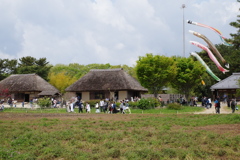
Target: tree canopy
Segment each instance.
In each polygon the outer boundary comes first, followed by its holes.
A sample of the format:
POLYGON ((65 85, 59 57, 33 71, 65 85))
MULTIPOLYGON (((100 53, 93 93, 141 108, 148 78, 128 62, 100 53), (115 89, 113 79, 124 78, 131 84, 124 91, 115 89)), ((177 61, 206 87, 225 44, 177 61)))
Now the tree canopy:
POLYGON ((171 83, 171 84, 173 87, 175 89, 180 93, 185 95, 187 100, 188 100, 190 94, 197 86, 201 85, 201 77, 205 72, 205 70, 203 66, 197 61, 197 62, 190 58, 185 58, 177 57, 176 60, 176 66, 177 70, 176 77, 171 83))
POLYGON ((174 59, 168 57, 157 55, 150 54, 146 54, 146 56, 144 57, 139 57, 139 59, 137 62, 136 68, 136 72, 138 79, 143 87, 147 88, 150 92, 154 94, 155 98, 159 92, 165 87, 175 78, 176 74, 176 66, 174 60, 174 59))
POLYGON ((46 58, 41 58, 37 59, 33 57, 29 56, 25 57, 23 57, 19 59, 19 61, 17 69, 17 73, 20 74, 25 74, 34 73, 38 74, 38 75, 46 80, 47 80, 48 75, 49 71, 52 66, 53 65, 49 65, 49 62, 47 62, 46 58))

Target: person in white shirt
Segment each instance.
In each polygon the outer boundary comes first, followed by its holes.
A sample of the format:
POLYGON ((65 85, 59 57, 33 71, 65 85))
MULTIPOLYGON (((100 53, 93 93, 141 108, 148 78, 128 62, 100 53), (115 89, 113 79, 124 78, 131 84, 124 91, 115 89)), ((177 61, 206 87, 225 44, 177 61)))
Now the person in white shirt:
POLYGON ((86 104, 86 109, 87 113, 90 113, 91 111, 90 105, 87 103, 86 104))
POLYGON ((74 100, 71 100, 70 108, 70 112, 74 112, 74 100))
MULTIPOLYGON (((96 112, 96 113, 100 113, 99 107, 98 103, 95 104, 96 112)), ((101 107, 101 106, 100 105, 100 107, 101 107)))
POLYGON ((210 109, 212 106, 211 98, 208 98, 208 103, 210 109))
POLYGON ((104 108, 104 102, 101 98, 100 105, 100 111, 103 112, 104 108))

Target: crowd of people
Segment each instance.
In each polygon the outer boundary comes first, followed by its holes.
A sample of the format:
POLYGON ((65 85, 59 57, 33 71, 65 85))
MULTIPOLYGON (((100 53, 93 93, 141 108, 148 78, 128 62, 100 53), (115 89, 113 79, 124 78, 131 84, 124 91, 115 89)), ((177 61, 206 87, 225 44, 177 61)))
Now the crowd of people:
MULTIPOLYGON (((119 108, 117 105, 115 101, 110 101, 107 99, 102 99, 94 104, 95 109, 95 113, 107 113, 111 114, 118 113, 126 114, 127 113, 131 113, 131 111, 129 105, 129 101, 126 97, 125 99, 120 101, 120 103, 119 108)), ((83 102, 79 96, 75 98, 73 98, 71 99, 68 105, 66 105, 67 112, 75 112, 74 109, 77 108, 78 108, 78 113, 83 113, 85 109, 86 114, 87 113, 91 113, 91 107, 89 103, 88 102, 84 103, 83 102)))
MULTIPOLYGON (((235 97, 233 97, 230 99, 229 99, 226 97, 224 97, 224 99, 222 103, 227 103, 227 106, 230 107, 231 107, 232 113, 235 113, 235 110, 238 110, 237 102, 235 97)), ((207 109, 212 108, 212 103, 211 98, 204 97, 202 100, 202 106, 203 106, 207 109)), ((219 114, 220 114, 221 102, 220 98, 218 95, 217 97, 214 101, 214 105, 216 113, 219 114)))

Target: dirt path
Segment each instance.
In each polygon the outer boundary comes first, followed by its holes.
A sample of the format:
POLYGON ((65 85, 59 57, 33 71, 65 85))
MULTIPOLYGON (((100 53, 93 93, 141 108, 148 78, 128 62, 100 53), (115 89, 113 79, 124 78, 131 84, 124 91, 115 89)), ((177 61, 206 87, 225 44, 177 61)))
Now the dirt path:
MULTIPOLYGON (((220 114, 231 114, 232 113, 231 108, 230 110, 227 106, 227 104, 221 103, 220 114)), ((215 107, 214 106, 214 102, 213 105, 211 108, 207 109, 206 109, 202 112, 194 113, 197 114, 216 114, 215 107)), ((234 113, 240 114, 239 111, 237 111, 234 113)))

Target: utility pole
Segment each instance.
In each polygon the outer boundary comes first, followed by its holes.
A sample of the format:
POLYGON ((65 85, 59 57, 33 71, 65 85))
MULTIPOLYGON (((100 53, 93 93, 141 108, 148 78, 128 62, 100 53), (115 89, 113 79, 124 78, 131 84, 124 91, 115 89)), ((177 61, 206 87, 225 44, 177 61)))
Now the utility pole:
POLYGON ((185 57, 185 21, 184 12, 184 8, 186 8, 185 4, 182 4, 183 14, 183 57, 185 57))

